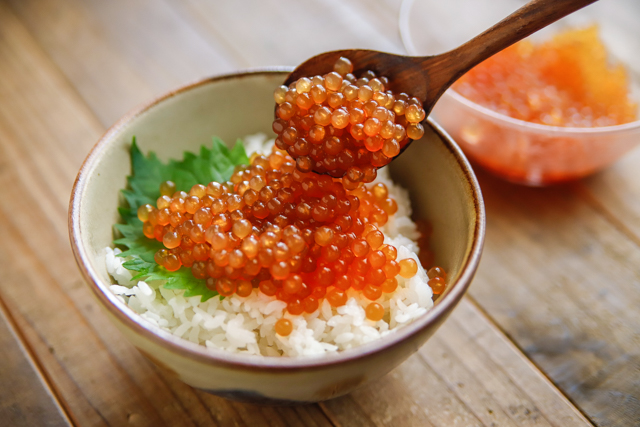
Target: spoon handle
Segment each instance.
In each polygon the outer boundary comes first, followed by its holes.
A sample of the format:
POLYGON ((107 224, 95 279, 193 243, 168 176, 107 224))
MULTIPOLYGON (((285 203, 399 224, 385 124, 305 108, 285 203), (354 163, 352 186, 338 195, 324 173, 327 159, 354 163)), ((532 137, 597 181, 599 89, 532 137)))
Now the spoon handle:
POLYGON ((435 95, 436 99, 457 79, 476 65, 509 46, 558 20, 567 15, 598 0, 533 0, 481 34, 455 49, 435 57, 428 57, 422 58, 422 65, 425 70, 434 66, 433 62, 440 62, 439 73, 434 73, 429 75, 431 81, 429 93, 432 89, 439 93, 430 93, 429 99, 435 95))

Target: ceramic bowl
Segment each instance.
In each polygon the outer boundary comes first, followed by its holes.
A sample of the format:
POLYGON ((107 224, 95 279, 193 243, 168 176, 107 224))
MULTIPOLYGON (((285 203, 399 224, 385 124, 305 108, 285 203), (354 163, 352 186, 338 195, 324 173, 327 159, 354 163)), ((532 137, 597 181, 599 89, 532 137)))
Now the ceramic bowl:
MULTIPOLYGON (((585 128, 559 127, 532 123, 512 118, 484 107, 449 89, 434 107, 433 116, 460 145, 467 156, 476 163, 494 174, 512 182, 534 186, 548 185, 581 178, 607 167, 640 143, 640 120, 616 126, 585 128)), ((438 54, 454 48, 480 33, 524 4, 524 0, 452 0, 453 3, 439 4, 426 0, 403 0, 399 23, 404 44, 410 55, 427 55, 438 54)), ((600 35, 612 59, 626 65, 632 82, 632 98, 640 102, 640 62, 636 53, 640 47, 640 28, 633 18, 640 12, 640 3, 635 0, 607 0, 584 8, 531 36, 535 40, 547 40, 554 34, 568 28, 583 28, 597 23, 600 35)))
POLYGON ((103 253, 113 240, 113 224, 118 221, 119 190, 126 186, 126 176, 130 173, 129 148, 134 134, 143 152, 155 151, 161 159, 179 158, 185 150, 195 151, 203 144, 209 144, 214 134, 231 143, 242 136, 258 132, 271 133, 274 105, 272 91, 285 80, 288 69, 245 72, 208 79, 176 90, 128 114, 109 129, 91 151, 78 174, 70 202, 69 227, 72 246, 77 262, 86 281, 109 318, 132 344, 149 359, 193 387, 233 399, 269 403, 296 403, 320 401, 341 395, 387 373, 419 348, 448 316, 468 288, 480 259, 485 229, 485 216, 481 193, 471 168, 457 145, 436 125, 429 120, 424 139, 413 143, 409 150, 392 163, 391 168, 395 179, 409 189, 416 217, 429 219, 433 226, 432 248, 436 254, 436 262, 449 272, 450 284, 431 311, 407 326, 377 341, 335 354, 320 357, 280 358, 233 354, 220 350, 211 350, 175 336, 148 323, 109 291, 112 280, 106 272, 103 253))

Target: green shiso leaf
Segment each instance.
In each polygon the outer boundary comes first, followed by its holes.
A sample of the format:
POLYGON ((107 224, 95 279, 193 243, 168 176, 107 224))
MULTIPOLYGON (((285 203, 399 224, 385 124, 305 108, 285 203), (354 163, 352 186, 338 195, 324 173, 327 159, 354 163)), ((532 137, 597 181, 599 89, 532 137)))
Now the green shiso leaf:
POLYGON ((136 273, 132 279, 145 281, 160 280, 166 281, 164 285, 166 289, 185 289, 184 297, 200 296, 203 302, 219 294, 207 288, 204 280, 194 278, 189 268, 183 267, 172 273, 155 262, 153 255, 164 246, 156 240, 146 238, 142 231, 142 223, 137 217, 137 209, 146 203, 154 205, 160 196, 159 187, 162 182, 170 180, 176 184, 177 190, 189 191, 192 186, 199 183, 205 185, 212 181, 223 182, 230 178, 236 166, 249 163, 242 141, 238 140, 231 151, 219 138, 214 138, 211 148, 202 146, 198 154, 185 152, 182 161, 172 160, 163 164, 152 151, 146 157, 140 150, 134 136, 130 151, 132 170, 131 175, 127 177, 127 189, 120 190, 127 204, 118 208, 123 222, 114 226, 120 236, 113 243, 124 248, 119 256, 130 258, 122 266, 136 273))

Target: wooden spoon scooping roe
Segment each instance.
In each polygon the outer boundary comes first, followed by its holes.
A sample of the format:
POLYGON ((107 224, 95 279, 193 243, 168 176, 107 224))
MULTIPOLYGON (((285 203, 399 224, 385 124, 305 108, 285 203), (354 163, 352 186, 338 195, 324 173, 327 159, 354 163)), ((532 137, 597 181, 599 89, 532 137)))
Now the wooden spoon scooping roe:
POLYGON ((386 165, 406 146, 410 139, 419 139, 424 135, 424 129, 420 122, 425 119, 425 112, 420 101, 404 93, 397 94, 385 89, 389 82, 386 77, 377 77, 373 71, 367 71, 357 78, 352 74, 353 66, 347 58, 341 57, 334 65, 334 71, 322 76, 304 77, 288 86, 280 86, 275 90, 274 97, 277 104, 276 112, 277 118, 273 123, 273 130, 277 133, 276 146, 288 152, 296 161, 297 168, 303 172, 325 173, 335 177, 344 177, 345 188, 354 190, 359 182, 372 182, 376 176, 376 169, 386 165))

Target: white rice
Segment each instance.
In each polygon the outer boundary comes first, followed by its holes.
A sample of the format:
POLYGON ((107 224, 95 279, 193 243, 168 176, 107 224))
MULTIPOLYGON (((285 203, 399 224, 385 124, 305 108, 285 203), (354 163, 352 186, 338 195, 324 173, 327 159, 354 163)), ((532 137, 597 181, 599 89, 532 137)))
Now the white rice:
MULTIPOLYGON (((117 283, 109 288, 147 321, 177 336, 210 348, 220 348, 232 352, 271 356, 311 356, 348 349, 378 339, 411 322, 425 313, 433 306, 431 289, 427 283, 428 278, 417 257, 418 249, 416 240, 419 236, 415 224, 410 220, 411 209, 407 192, 392 183, 385 168, 379 170, 376 182, 384 182, 398 205, 398 210, 381 229, 385 236, 384 242, 398 248, 398 260, 413 258, 419 265, 417 275, 407 280, 397 275, 398 287, 392 294, 384 293, 378 301, 386 310, 382 320, 376 322, 366 319, 365 308, 371 301, 362 296, 361 292, 350 289, 346 305, 334 309, 325 299, 315 313, 293 316, 285 311, 286 303, 260 293, 255 288, 249 297, 230 296, 221 300, 216 296, 202 303, 200 296, 184 298, 184 291, 165 289, 162 281, 131 282, 132 273, 121 266, 127 259, 115 256, 122 251, 107 247, 104 254, 107 271, 117 283), (292 333, 285 337, 275 334, 274 325, 282 317, 290 319, 294 326, 292 333)), ((259 134, 244 138, 248 154, 255 151, 266 153, 270 151, 272 142, 265 142, 266 136, 259 134)))

